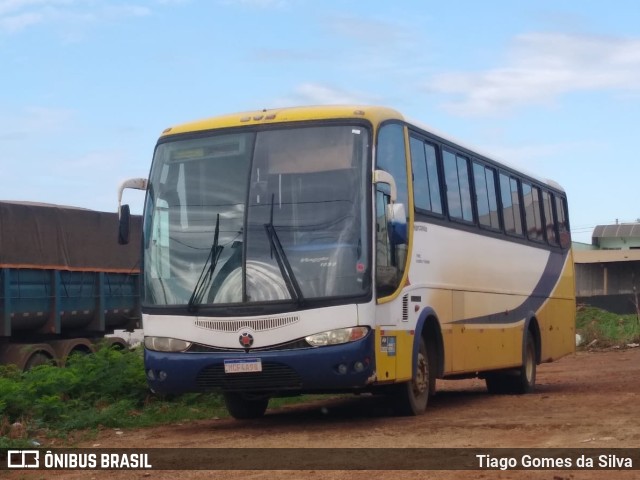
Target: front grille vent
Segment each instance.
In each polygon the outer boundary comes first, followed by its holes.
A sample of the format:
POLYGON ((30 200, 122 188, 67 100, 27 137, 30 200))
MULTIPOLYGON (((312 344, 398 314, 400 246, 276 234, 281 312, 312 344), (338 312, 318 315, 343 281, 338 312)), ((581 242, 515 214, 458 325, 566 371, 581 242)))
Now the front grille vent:
POLYGON ((206 391, 249 391, 253 392, 266 391, 297 390, 302 388, 302 382, 300 377, 291 367, 277 363, 263 363, 263 372, 253 372, 229 374, 224 373, 224 365, 212 365, 201 370, 196 379, 196 383, 199 388, 206 391))
POLYGON ((270 317, 255 319, 214 320, 204 319, 195 319, 195 326, 201 328, 214 331, 231 333, 236 332, 244 328, 250 329, 254 331, 266 331, 275 329, 290 325, 299 322, 299 317, 296 315, 289 315, 291 316, 270 317))
MULTIPOLYGON (((262 347, 249 348, 251 352, 268 351, 294 350, 296 349, 313 348, 303 339, 298 339, 293 341, 280 344, 262 347)), ((234 348, 216 347, 193 343, 186 352, 193 353, 206 353, 229 352, 243 352, 247 349, 241 348, 234 348)))

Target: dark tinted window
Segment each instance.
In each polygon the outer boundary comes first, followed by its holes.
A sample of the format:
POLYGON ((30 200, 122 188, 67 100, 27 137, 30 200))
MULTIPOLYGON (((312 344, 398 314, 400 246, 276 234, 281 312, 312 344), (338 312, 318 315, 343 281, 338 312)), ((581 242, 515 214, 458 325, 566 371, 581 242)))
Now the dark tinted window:
POLYGON ((553 214, 553 207, 552 205, 553 195, 546 191, 542 191, 543 203, 543 207, 545 219, 546 236, 549 244, 557 246, 558 244, 558 240, 556 234, 555 222, 553 214))
POLYGON ((442 204, 440 194, 440 188, 436 157, 436 150, 434 146, 417 138, 413 137, 410 140, 413 175, 414 199, 416 208, 429 211, 438 214, 442 214, 442 204))
POLYGON ((471 222, 473 221, 473 214, 469 181, 468 160, 464 157, 452 153, 445 150, 443 153, 443 161, 447 194, 447 200, 450 218, 471 222))
POLYGON ((474 182, 476 194, 476 201, 479 223, 484 226, 496 229, 500 228, 498 212, 495 178, 493 169, 474 162, 473 164, 474 178, 474 182))
POLYGON ((566 204, 566 200, 562 197, 556 196, 555 198, 556 212, 558 227, 559 241, 562 248, 566 248, 570 247, 571 243, 571 239, 568 221, 566 204))
POLYGON ((391 174, 395 181, 397 189, 397 202, 408 205, 408 191, 407 174, 405 150, 404 133, 402 125, 396 124, 387 124, 381 128, 378 135, 376 168, 383 170, 391 174))
MULTIPOLYGON (((379 182, 376 186, 376 274, 377 296, 381 297, 392 294, 400 284, 404 273, 406 262, 406 245, 392 241, 392 235, 388 229, 389 223, 386 214, 386 208, 390 201, 390 186, 379 182)), ((404 127, 399 124, 392 123, 382 126, 379 131, 376 152, 376 168, 392 174, 397 188, 397 202, 408 207, 408 184, 404 127)), ((405 207, 405 213, 409 215, 409 210, 405 207)))
POLYGON ((507 233, 517 235, 523 235, 519 196, 518 193, 518 181, 514 178, 512 178, 505 174, 501 173, 500 176, 500 188, 505 229, 507 233))
POLYGON ((540 204, 540 190, 536 187, 526 182, 522 182, 523 199, 525 212, 525 219, 528 237, 533 240, 538 241, 544 241, 544 237, 540 204))

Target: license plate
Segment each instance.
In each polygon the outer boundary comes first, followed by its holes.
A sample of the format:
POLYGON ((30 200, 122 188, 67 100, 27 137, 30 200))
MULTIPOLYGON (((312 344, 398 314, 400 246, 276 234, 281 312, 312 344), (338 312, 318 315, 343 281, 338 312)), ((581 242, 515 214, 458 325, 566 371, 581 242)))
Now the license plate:
POLYGON ((224 360, 224 369, 226 374, 242 373, 251 372, 262 372, 262 366, 261 359, 257 358, 253 358, 251 359, 229 360, 224 360))

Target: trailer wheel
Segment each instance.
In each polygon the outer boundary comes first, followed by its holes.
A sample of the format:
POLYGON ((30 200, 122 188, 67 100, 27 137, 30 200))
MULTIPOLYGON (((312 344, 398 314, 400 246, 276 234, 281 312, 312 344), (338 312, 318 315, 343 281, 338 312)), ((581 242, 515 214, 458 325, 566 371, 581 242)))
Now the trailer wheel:
POLYGON ((416 368, 412 379, 408 382, 398 385, 393 393, 393 398, 396 412, 400 415, 405 416, 414 416, 424 413, 426 409, 431 387, 432 389, 431 373, 431 369, 429 365, 429 356, 425 342, 422 337, 415 361, 416 368))
POLYGON ((233 418, 241 420, 246 419, 253 419, 262 417, 266 411, 269 401, 269 396, 254 396, 250 394, 231 392, 227 392, 223 394, 226 407, 229 413, 233 418))
POLYGON ((39 351, 33 354, 27 361, 24 367, 24 371, 27 371, 38 366, 43 365, 54 365, 53 359, 44 353, 39 351))

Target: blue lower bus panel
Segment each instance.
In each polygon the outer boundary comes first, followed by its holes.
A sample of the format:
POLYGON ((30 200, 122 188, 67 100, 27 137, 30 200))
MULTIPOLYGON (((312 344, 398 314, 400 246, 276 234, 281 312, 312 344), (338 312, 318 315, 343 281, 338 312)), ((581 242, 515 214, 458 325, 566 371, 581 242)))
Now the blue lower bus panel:
POLYGON ((214 353, 170 353, 145 350, 145 366, 150 387, 158 393, 176 393, 206 391, 280 392, 351 391, 366 388, 375 375, 373 331, 368 336, 360 340, 346 344, 313 348, 274 351, 214 353), (255 365, 256 358, 260 364, 260 372, 255 365))

